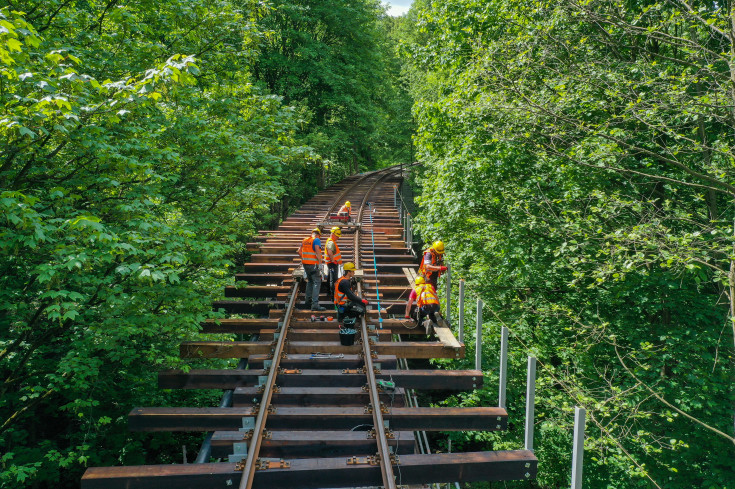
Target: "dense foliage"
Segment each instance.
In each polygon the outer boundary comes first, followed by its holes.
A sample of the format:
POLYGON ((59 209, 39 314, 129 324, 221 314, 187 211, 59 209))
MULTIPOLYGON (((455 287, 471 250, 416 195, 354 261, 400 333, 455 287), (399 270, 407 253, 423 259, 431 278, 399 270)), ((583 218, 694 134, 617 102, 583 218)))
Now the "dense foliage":
MULTIPOLYGON (((0 10, 0 132, 0 376, 0 487, 76 487, 84 466, 171 462, 188 438, 127 433, 126 415, 133 405, 193 404, 192 395, 155 391, 155 370, 180 366, 178 343, 197 334, 200 321, 211 314, 211 302, 232 277, 232 266, 244 253, 244 243, 265 222, 272 222, 318 190, 325 160, 307 144, 320 138, 318 131, 304 130, 304 107, 285 104, 295 100, 284 81, 264 90, 252 72, 268 34, 261 25, 279 9, 246 0, 136 0, 124 3, 113 0, 31 0, 6 2, 0 10)), ((390 83, 375 87, 354 59, 352 78, 365 78, 362 86, 352 87, 353 109, 372 111, 399 103, 388 98, 398 95, 390 83)), ((365 12, 351 32, 362 43, 379 32, 379 10, 373 3, 358 3, 365 12)), ((308 91, 315 108, 330 105, 327 92, 308 91)), ((343 154, 328 155, 337 166, 350 168, 354 161, 343 154)), ((196 395, 203 405, 215 405, 217 393, 196 395)), ((352 52, 354 47, 331 46, 335 59, 352 52)), ((323 134, 323 146, 340 146, 334 133, 323 134)), ((339 2, 323 2, 327 10, 339 2)), ((187 441, 197 447, 199 436, 187 441)), ((376 128, 388 123, 369 121, 376 128)))
POLYGON ((378 0, 361 0, 346 2, 330 0, 274 0, 272 4, 272 11, 258 22, 258 27, 264 33, 254 67, 254 77, 272 92, 283 95, 285 102, 298 108, 304 140, 328 160, 327 171, 332 179, 379 165, 389 164, 409 156, 411 125, 406 122, 410 112, 410 99, 399 83, 400 65, 387 33, 392 21, 383 16, 383 8, 378 0))
MULTIPOLYGON (((455 274, 466 278, 471 297, 485 300, 484 358, 489 380, 486 390, 447 401, 463 405, 496 404, 498 328, 507 324, 513 335, 509 408, 512 419, 523 419, 525 355, 536 354, 540 363, 537 404, 537 454, 541 460, 538 486, 545 488, 569 486, 573 405, 588 408, 584 487, 733 488, 733 330, 735 175, 732 78, 735 74, 731 2, 707 2, 572 0, 523 2, 452 0, 416 3, 411 14, 415 27, 405 39, 406 76, 414 94, 418 158, 424 162, 421 231, 426 240, 444 237, 455 274)), ((478 433, 453 437, 455 447, 521 448, 522 424, 516 424, 510 435, 478 433)))

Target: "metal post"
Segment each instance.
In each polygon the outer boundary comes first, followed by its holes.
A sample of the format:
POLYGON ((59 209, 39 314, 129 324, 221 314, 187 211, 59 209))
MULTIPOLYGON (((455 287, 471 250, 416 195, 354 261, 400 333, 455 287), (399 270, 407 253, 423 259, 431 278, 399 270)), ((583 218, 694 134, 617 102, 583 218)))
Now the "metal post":
POLYGON ((476 370, 482 370, 482 366, 481 362, 482 358, 482 312, 483 303, 481 299, 477 299, 477 304, 476 329, 476 351, 475 366, 476 370))
POLYGON ((413 226, 410 213, 407 214, 408 224, 408 231, 407 242, 407 246, 409 249, 412 248, 413 234, 413 226))
POLYGON ((509 331, 507 327, 502 327, 501 334, 500 370, 499 371, 499 407, 506 408, 506 396, 507 374, 508 348, 508 335, 509 331))
POLYGON ((408 233, 407 230, 407 223, 404 218, 403 213, 404 208, 401 205, 401 221, 403 232, 403 240, 405 241, 407 238, 408 233))
POLYGON ((571 489, 582 489, 583 456, 584 452, 585 415, 586 412, 584 408, 575 407, 575 418, 574 431, 573 448, 572 471, 571 489))
POLYGON ((394 208, 398 207, 397 206, 398 199, 397 194, 398 193, 397 186, 395 185, 393 186, 394 192, 394 208))
POLYGON ((446 300, 445 313, 446 321, 451 325, 451 265, 447 263, 446 280, 445 286, 446 288, 446 300))
POLYGON ((533 451, 534 425, 535 392, 536 370, 536 358, 531 356, 528 357, 527 378, 526 411, 525 428, 525 449, 533 451))
POLYGON ((459 324, 458 329, 459 327, 458 339, 460 343, 464 343, 464 287, 465 283, 464 279, 460 279, 459 284, 459 305, 458 303, 459 324))

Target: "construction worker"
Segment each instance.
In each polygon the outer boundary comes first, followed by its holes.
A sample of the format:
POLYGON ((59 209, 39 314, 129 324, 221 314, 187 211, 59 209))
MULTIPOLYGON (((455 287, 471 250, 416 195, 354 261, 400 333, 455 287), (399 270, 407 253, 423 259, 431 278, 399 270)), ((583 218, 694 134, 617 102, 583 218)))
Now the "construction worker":
POLYGON ((440 312, 440 304, 435 289, 431 284, 427 283, 421 275, 415 278, 415 285, 414 289, 409 296, 406 306, 405 314, 405 318, 410 320, 411 316, 410 311, 415 300, 417 302, 418 318, 419 323, 428 316, 432 322, 437 323, 436 314, 440 312))
POLYGON ((325 245, 324 252, 324 261, 326 262, 328 271, 328 281, 330 294, 333 298, 335 285, 338 278, 339 270, 339 266, 342 265, 342 256, 337 241, 342 233, 340 228, 335 226, 331 230, 331 234, 325 245))
POLYGON ((327 309, 319 305, 319 296, 322 278, 322 253, 320 237, 322 231, 318 228, 314 228, 310 237, 304 239, 301 245, 297 251, 301 258, 307 282, 306 286, 304 307, 308 310, 323 311, 327 309))
POLYGON ((435 241, 432 246, 428 248, 424 251, 422 260, 419 271, 426 279, 427 283, 429 283, 433 286, 435 291, 437 290, 437 282, 440 275, 448 269, 444 264, 443 256, 445 249, 443 241, 435 241))
POLYGON ((351 205, 350 201, 346 201, 344 205, 341 207, 337 213, 337 217, 342 219, 346 222, 350 221, 351 213, 351 205))
POLYGON ((343 265, 344 275, 338 279, 335 286, 334 299, 334 303, 338 313, 338 321, 342 321, 346 317, 351 317, 358 318, 364 315, 368 301, 357 296, 352 290, 352 279, 355 273, 355 266, 353 262, 348 262, 343 265))

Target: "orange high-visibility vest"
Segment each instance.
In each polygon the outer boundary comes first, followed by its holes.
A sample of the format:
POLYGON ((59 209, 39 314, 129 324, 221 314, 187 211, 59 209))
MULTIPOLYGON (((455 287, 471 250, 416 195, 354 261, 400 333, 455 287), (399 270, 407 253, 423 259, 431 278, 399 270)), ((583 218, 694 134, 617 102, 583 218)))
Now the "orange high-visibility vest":
POLYGON ((326 263, 335 264, 339 265, 342 264, 342 257, 341 252, 336 242, 330 238, 329 238, 325 247, 324 248, 324 259, 326 263), (330 242, 334 243, 335 247, 335 251, 333 255, 333 260, 329 261, 329 256, 327 250, 330 242))
POLYGON ((341 282, 347 278, 343 276, 337 280, 335 284, 334 295, 334 304, 340 306, 345 304, 348 302, 347 295, 343 293, 339 290, 339 286, 341 282))
POLYGON ((433 273, 437 273, 437 271, 427 270, 424 260, 424 257, 427 252, 431 252, 431 265, 434 266, 441 265, 443 262, 443 257, 437 256, 432 246, 423 252, 420 265, 419 271, 428 279, 433 273))
POLYGON ((435 304, 439 304, 438 298, 431 284, 423 284, 416 287, 415 290, 417 297, 418 306, 422 307, 425 305, 435 304))
POLYGON ((338 212, 338 214, 345 214, 349 215, 351 211, 351 208, 346 206, 347 205, 343 205, 338 212))
POLYGON ((302 245, 300 251, 301 258, 304 265, 317 265, 319 262, 317 254, 314 248, 314 241, 316 238, 310 236, 302 241, 302 245))

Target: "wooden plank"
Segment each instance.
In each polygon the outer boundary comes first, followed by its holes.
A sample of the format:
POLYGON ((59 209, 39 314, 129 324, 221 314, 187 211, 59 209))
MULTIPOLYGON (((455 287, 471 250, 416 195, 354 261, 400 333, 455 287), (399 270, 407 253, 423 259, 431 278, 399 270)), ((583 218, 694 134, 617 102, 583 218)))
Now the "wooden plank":
MULTIPOLYGON (((268 375, 266 371, 261 369, 233 370, 209 370, 205 369, 186 372, 179 370, 159 371, 158 378, 159 388, 172 389, 230 389, 257 385, 260 376, 268 375)), ((398 387, 425 390, 469 390, 481 387, 483 382, 482 372, 475 370, 401 370, 381 369, 375 378, 394 381, 398 387)), ((342 370, 306 368, 299 373, 278 374, 277 383, 280 387, 360 387, 365 384, 365 375, 361 372, 348 372, 344 374, 342 370)))
POLYGON ((278 319, 209 319, 201 323, 202 333, 224 333, 247 334, 254 334, 258 333, 263 329, 271 329, 277 327, 278 323, 278 319))
MULTIPOLYGON (((300 342, 339 341, 339 324, 336 320, 330 322, 332 327, 327 329, 323 328, 319 329, 290 328, 288 332, 288 338, 290 342, 300 342)), ((392 337, 391 331, 386 329, 371 331, 371 336, 375 336, 382 341, 390 341, 392 337)), ((265 341, 273 339, 276 330, 270 329, 262 329, 259 339, 265 341)))
POLYGON ((225 287, 225 297, 231 298, 232 297, 248 298, 269 297, 277 297, 278 294, 283 293, 289 293, 290 288, 286 286, 266 286, 250 285, 246 287, 241 287, 229 286, 225 287))
POLYGON ((283 285, 284 281, 292 279, 292 274, 289 272, 284 272, 280 273, 272 273, 268 274, 254 273, 241 273, 235 274, 235 281, 244 281, 250 284, 266 285, 273 284, 278 286, 283 285))
MULTIPOLYGON (((535 479, 537 473, 538 461, 531 450, 429 454, 399 454, 399 465, 395 466, 396 473, 400 473, 401 485, 452 482, 465 483, 479 481, 523 480, 535 479)), ((174 487, 178 489, 208 489, 214 487, 227 487, 237 484, 242 474, 235 469, 235 463, 209 463, 203 464, 158 465, 123 467, 93 467, 87 469, 82 479, 81 489, 159 489, 163 487, 174 487)), ((317 458, 289 459, 289 468, 256 471, 253 487, 257 489, 296 487, 307 489, 365 486, 379 486, 381 482, 381 472, 378 466, 365 464, 348 465, 345 457, 317 458)))
MULTIPOLYGON (((471 407, 467 408, 451 407, 436 408, 424 407, 387 407, 387 412, 383 416, 394 430, 431 431, 490 431, 505 430, 507 426, 507 414, 504 408, 492 407, 471 407)), ((242 427, 242 417, 254 417, 257 413, 248 407, 214 408, 154 407, 142 408, 132 409, 128 416, 129 430, 155 432, 162 431, 193 432, 202 431, 233 430, 242 427)), ((358 425, 371 424, 374 418, 361 407, 289 407, 275 406, 275 412, 268 414, 268 429, 277 430, 321 430, 325 429, 350 430, 358 425)))
POLYGON ((271 300, 224 300, 214 301, 212 304, 212 311, 223 311, 232 314, 256 314, 261 315, 268 314, 270 310, 276 307, 285 308, 285 302, 275 299, 271 300))
MULTIPOLYGON (((279 387, 278 391, 272 395, 272 403, 281 406, 299 406, 303 407, 322 406, 364 406, 370 404, 369 393, 361 387, 279 387)), ((233 397, 233 407, 243 407, 261 402, 262 394, 259 387, 254 386, 250 387, 239 387, 235 389, 233 397)), ((405 390, 401 388, 380 393, 381 402, 401 408, 405 405, 404 398, 405 390)))
MULTIPOLYGON (((285 368, 296 368, 305 369, 309 368, 326 369, 353 369, 362 367, 364 362, 361 356, 356 354, 352 355, 348 354, 319 355, 305 354, 291 354, 281 360, 281 365, 285 368)), ((386 369, 397 369, 397 360, 395 356, 388 356, 380 355, 374 361, 386 369)), ((257 369, 262 368, 264 360, 271 359, 266 355, 251 355, 248 360, 249 365, 251 369, 257 369)))
POLYGON ((458 340, 456 339, 447 322, 444 318, 439 319, 439 324, 434 326, 434 331, 437 337, 442 344, 449 348, 461 349, 461 346, 458 340))
MULTIPOLYGON (((286 458, 329 457, 363 455, 374 455, 376 448, 376 443, 374 437, 369 437, 367 430, 361 431, 279 431, 269 431, 269 437, 261 442, 260 455, 265 457, 286 458)), ((212 457, 226 457, 233 452, 233 443, 243 442, 243 433, 239 431, 215 431, 212 438, 212 457)), ((414 433, 410 431, 399 431, 394 433, 394 437, 391 441, 391 445, 396 447, 399 453, 412 453, 415 441, 414 433)))
MULTIPOLYGON (((272 348, 271 342, 248 342, 193 341, 180 344, 180 354, 182 358, 246 358, 254 354, 268 354, 272 348)), ((449 348, 438 342, 375 342, 371 349, 380 355, 393 355, 399 358, 429 359, 434 358, 465 358, 465 347, 462 343, 459 349, 449 348)), ((332 342, 322 341, 311 342, 307 341, 294 341, 287 344, 285 348, 287 354, 309 354, 316 352, 351 354, 358 354, 361 349, 359 345, 345 346, 336 341, 332 342)))

